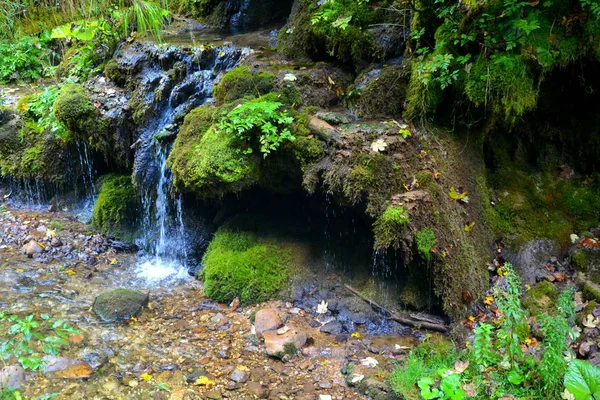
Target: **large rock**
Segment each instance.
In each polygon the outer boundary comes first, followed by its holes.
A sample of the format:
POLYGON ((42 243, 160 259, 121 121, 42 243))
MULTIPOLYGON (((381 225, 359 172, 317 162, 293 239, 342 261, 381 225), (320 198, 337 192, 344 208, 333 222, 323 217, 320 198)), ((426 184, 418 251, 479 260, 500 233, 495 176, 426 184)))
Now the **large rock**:
POLYGON ((0 389, 19 389, 25 381, 25 373, 24 369, 20 366, 6 366, 0 370, 0 389))
POLYGON ((548 273, 545 266, 550 263, 551 258, 559 256, 559 247, 556 242, 546 239, 538 239, 531 241, 524 245, 516 255, 510 256, 507 259, 512 263, 515 270, 522 279, 524 283, 533 285, 539 280, 545 277, 548 273))
POLYGON ((74 360, 64 357, 58 357, 48 356, 43 358, 46 363, 44 368, 44 372, 48 377, 67 379, 78 379, 89 378, 93 373, 92 367, 84 361, 80 360, 74 360))
POLYGON ((125 321, 133 317, 137 316, 148 303, 149 299, 149 295, 138 291, 125 289, 116 289, 102 294, 95 299, 93 309, 97 316, 104 322, 111 323, 119 321, 125 321))
POLYGON ((259 337, 265 332, 274 330, 279 328, 283 326, 283 322, 279 313, 275 308, 269 308, 265 309, 262 309, 257 312, 255 318, 255 329, 256 333, 259 337))
POLYGON ((304 331, 291 327, 287 327, 290 329, 281 335, 278 331, 268 331, 263 333, 267 354, 276 357, 281 357, 286 354, 293 354, 298 350, 300 350, 306 343, 307 339, 307 335, 304 331))

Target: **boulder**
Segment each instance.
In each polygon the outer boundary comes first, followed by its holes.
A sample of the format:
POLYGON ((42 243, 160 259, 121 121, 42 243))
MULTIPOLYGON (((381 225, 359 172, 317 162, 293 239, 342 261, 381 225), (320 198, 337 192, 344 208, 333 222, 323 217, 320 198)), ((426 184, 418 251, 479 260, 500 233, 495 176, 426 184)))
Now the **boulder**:
POLYGON ((138 315, 149 302, 149 294, 127 289, 115 289, 102 294, 96 298, 93 305, 93 309, 96 314, 103 322, 110 323, 127 320, 138 315))
POLYGON ((559 247, 557 243, 551 240, 545 239, 537 239, 531 241, 524 245, 516 255, 508 256, 508 260, 512 263, 515 270, 525 284, 533 285, 539 280, 543 279, 549 273, 544 267, 550 263, 550 258, 559 256, 559 247))
POLYGON ((45 356, 43 360, 47 363, 44 368, 44 372, 48 377, 67 379, 79 379, 88 378, 92 375, 93 371, 92 367, 87 362, 80 360, 75 360, 64 357, 45 356))
POLYGON ((6 366, 0 370, 0 390, 5 388, 10 389, 19 389, 25 381, 25 370, 20 366, 6 366))
POLYGON ((34 255, 39 254, 43 252, 43 247, 38 243, 34 240, 32 240, 26 245, 25 249, 25 253, 27 257, 32 258, 34 255))
POLYGON ((264 332, 271 331, 279 328, 284 324, 279 313, 275 308, 268 308, 266 309, 262 309, 257 312, 255 318, 255 322, 254 322, 256 334, 260 337, 264 332))
POLYGON ((302 330, 292 327, 288 327, 289 329, 284 334, 279 334, 278 331, 268 331, 263 333, 267 354, 271 356, 280 357, 286 354, 295 354, 296 351, 301 349, 307 343, 307 334, 302 330))
POLYGON ((338 321, 330 321, 322 326, 320 329, 321 332, 334 335, 337 335, 343 332, 343 328, 342 324, 338 321))

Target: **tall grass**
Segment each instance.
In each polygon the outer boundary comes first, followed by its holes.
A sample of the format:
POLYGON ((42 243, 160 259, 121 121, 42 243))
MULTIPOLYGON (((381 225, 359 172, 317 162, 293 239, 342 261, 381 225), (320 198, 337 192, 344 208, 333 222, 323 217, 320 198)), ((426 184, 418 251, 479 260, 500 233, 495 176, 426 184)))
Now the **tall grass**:
POLYGON ((160 29, 168 20, 168 0, 18 0, 0 0, 0 39, 9 39, 22 34, 35 34, 46 29, 50 29, 68 22, 86 19, 93 19, 103 17, 107 19, 113 19, 116 11, 120 12, 121 19, 112 21, 117 29, 122 29, 125 35, 135 30, 142 34, 149 33, 160 38, 160 29))

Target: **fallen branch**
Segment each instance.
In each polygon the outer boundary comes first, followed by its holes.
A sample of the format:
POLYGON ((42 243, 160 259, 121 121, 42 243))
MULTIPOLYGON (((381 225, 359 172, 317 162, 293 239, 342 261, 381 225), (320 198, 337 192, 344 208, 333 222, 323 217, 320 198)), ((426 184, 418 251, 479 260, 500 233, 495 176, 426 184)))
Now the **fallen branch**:
POLYGON ((389 310, 372 300, 361 294, 355 289, 345 283, 344 287, 352 293, 371 305, 372 308, 384 314, 390 319, 400 323, 406 325, 418 328, 422 328, 446 333, 448 329, 446 325, 425 320, 416 316, 401 316, 389 310))

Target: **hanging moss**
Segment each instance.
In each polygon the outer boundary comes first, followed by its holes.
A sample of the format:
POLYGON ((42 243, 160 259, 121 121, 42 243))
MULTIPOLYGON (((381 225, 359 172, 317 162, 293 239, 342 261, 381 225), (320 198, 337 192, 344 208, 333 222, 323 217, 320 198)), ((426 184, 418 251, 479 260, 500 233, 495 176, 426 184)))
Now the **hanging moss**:
POLYGON ((108 175, 101 178, 100 183, 100 191, 92 213, 92 226, 104 233, 113 235, 118 238, 131 241, 134 239, 137 227, 137 216, 139 212, 139 202, 136 190, 129 175, 108 175))
POLYGON ((268 72, 254 72, 247 66, 241 66, 233 69, 224 75, 221 81, 213 90, 213 95, 218 105, 222 105, 246 97, 259 97, 272 91, 274 87, 274 75, 268 72))
POLYGON ((429 264, 431 257, 431 251, 436 244, 436 237, 434 231, 430 228, 424 228, 419 231, 415 234, 415 239, 419 253, 427 262, 429 264))
POLYGON ((266 239, 262 239, 252 233, 222 228, 215 235, 202 260, 203 269, 200 276, 204 283, 204 291, 206 295, 215 300, 227 303, 238 297, 243 305, 252 304, 268 300, 284 288, 289 278, 290 253, 277 243, 266 239))
POLYGON ((376 221, 374 224, 375 244, 375 248, 380 249, 386 249, 390 247, 398 248, 404 235, 404 229, 409 222, 409 217, 406 211, 401 207, 389 206, 376 221))

